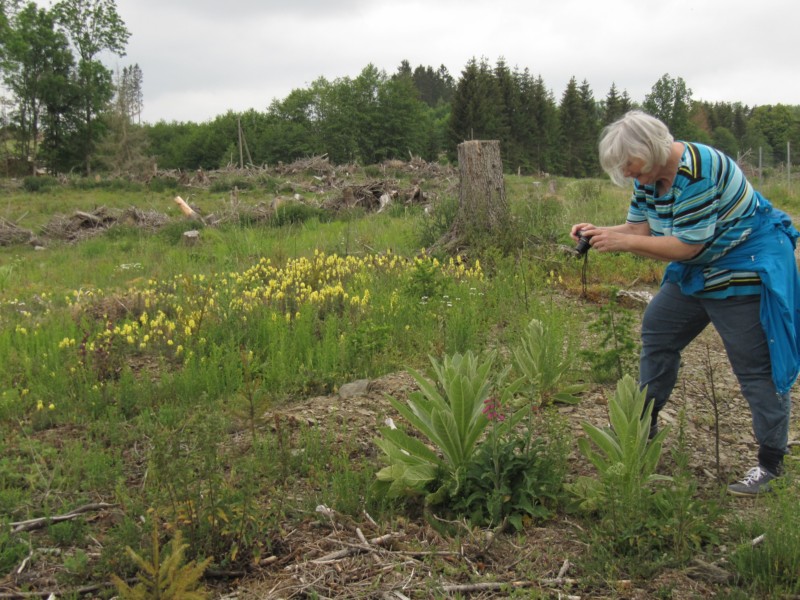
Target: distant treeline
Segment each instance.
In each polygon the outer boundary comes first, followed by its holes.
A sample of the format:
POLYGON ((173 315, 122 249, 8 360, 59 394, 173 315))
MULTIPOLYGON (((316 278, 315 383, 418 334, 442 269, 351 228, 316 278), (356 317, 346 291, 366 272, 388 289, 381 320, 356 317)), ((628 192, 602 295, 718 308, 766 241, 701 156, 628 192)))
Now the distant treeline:
POLYGON ((150 152, 158 161, 158 167, 180 169, 214 169, 242 161, 263 164, 287 163, 303 157, 327 154, 334 163, 376 164, 387 159, 407 159, 412 154, 430 161, 454 159, 457 144, 468 139, 500 139, 505 167, 510 171, 528 173, 544 172, 573 177, 593 176, 600 172, 595 149, 601 128, 632 108, 640 108, 665 120, 677 138, 710 143, 737 158, 750 150, 755 158, 761 148, 764 166, 780 164, 786 161, 787 142, 791 142, 800 156, 800 106, 781 105, 749 107, 739 103, 711 103, 692 100, 692 92, 681 78, 663 74, 641 102, 636 102, 614 85, 599 101, 586 80, 579 83, 573 77, 557 100, 540 76, 535 78, 528 70, 512 69, 501 59, 492 67, 484 60, 471 59, 456 81, 444 67, 412 67, 405 60, 391 76, 369 64, 356 78, 317 79, 309 87, 292 91, 285 99, 273 101, 266 111, 229 112, 205 123, 158 123, 144 126, 150 152))
POLYGON ((755 158, 760 150, 764 166, 785 164, 788 144, 795 148, 793 162, 800 162, 800 106, 772 105, 749 107, 737 102, 715 103, 696 101, 683 78, 663 74, 640 102, 614 85, 599 99, 586 80, 571 79, 558 98, 542 79, 526 69, 510 68, 503 58, 490 65, 486 59, 470 59, 457 79, 444 67, 412 67, 406 60, 390 75, 369 63, 356 78, 318 79, 307 88, 293 90, 286 98, 274 100, 264 111, 229 112, 205 123, 181 122, 139 123, 144 103, 142 70, 135 64, 113 73, 98 60, 104 50, 122 56, 130 34, 116 11, 114 0, 59 0, 47 9, 30 2, 0 0, 0 73, 7 92, 0 115, 0 174, 44 169, 52 173, 104 171, 132 174, 152 171, 154 164, 163 169, 214 169, 233 164, 273 164, 326 154, 333 163, 373 164, 413 156, 432 161, 454 160, 457 144, 468 139, 499 139, 506 170, 580 177, 600 174, 595 149, 602 127, 632 108, 639 107, 664 120, 678 138, 711 143, 734 157, 751 152, 755 158))

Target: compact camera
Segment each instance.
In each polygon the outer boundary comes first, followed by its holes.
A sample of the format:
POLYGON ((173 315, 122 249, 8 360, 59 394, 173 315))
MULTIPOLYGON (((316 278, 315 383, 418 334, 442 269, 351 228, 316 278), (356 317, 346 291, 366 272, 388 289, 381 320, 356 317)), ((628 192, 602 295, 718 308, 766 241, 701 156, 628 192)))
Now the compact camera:
POLYGON ((578 257, 585 255, 591 248, 590 239, 584 236, 579 231, 579 239, 577 244, 575 248, 575 252, 578 257))

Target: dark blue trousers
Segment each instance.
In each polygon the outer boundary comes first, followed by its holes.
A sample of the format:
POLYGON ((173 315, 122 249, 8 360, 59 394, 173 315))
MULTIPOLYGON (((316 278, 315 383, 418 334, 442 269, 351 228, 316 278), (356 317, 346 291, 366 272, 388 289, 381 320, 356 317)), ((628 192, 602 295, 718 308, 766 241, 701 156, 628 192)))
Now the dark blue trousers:
POLYGON ((648 389, 647 398, 654 401, 654 416, 665 405, 676 383, 682 350, 711 322, 722 338, 732 368, 751 411, 754 434, 759 446, 759 459, 763 466, 775 472, 787 450, 791 403, 790 394, 779 395, 772 380, 768 343, 759 317, 760 296, 754 295, 716 299, 703 299, 683 294, 677 285, 666 282, 646 309, 642 324, 642 348, 640 360, 640 385, 648 389))

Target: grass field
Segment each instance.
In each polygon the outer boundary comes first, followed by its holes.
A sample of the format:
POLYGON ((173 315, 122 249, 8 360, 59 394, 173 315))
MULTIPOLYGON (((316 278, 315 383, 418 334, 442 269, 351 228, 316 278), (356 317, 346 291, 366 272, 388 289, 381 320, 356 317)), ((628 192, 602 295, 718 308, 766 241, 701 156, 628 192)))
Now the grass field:
MULTIPOLYGON (((572 181, 508 177, 506 186, 515 221, 506 238, 454 257, 424 250, 449 228, 456 201, 446 180, 425 180, 397 171, 392 182, 401 189, 418 185, 429 193, 431 214, 420 204, 399 203, 378 214, 358 209, 334 212, 321 208, 341 194, 343 185, 322 188, 312 173, 217 181, 208 187, 99 181, 23 187, 7 181, 0 195, 0 216, 38 240, 0 246, 0 597, 109 597, 127 593, 111 576, 146 587, 145 563, 156 569, 165 555, 175 557, 167 581, 204 589, 213 597, 382 597, 491 597, 744 597, 800 595, 800 535, 794 479, 744 516, 710 489, 698 487, 685 467, 687 447, 675 439, 662 473, 672 476, 670 485, 638 486, 635 496, 581 458, 565 417, 567 409, 601 415, 616 383, 624 372, 635 376, 638 309, 618 300, 616 289, 656 289, 664 266, 630 256, 590 255, 586 265, 566 251, 572 222, 617 223, 625 217, 627 193, 598 180, 572 181), (485 395, 463 384, 459 398, 498 408, 474 417, 482 432, 460 471, 437 466, 433 486, 415 495, 386 493, 375 477, 393 460, 381 451, 387 417, 439 452, 384 396, 404 406, 420 383, 408 371, 434 378, 433 364, 470 353, 485 371, 485 395), (581 475, 603 483, 602 504, 583 510, 568 485, 581 475), (98 229, 68 229, 76 212, 96 214, 101 206, 112 219, 98 229), (178 194, 204 215, 226 215, 215 226, 185 219, 172 199, 178 194), (339 391, 362 379, 386 393, 376 400, 343 397, 339 391), (696 564, 716 565, 726 576, 688 577, 696 564), (145 226, 124 216, 131 209, 159 218, 145 226), (259 208, 296 195, 300 200, 271 212, 259 208), (197 228, 198 243, 187 244, 183 232, 197 228), (533 319, 542 327, 526 338, 533 319), (526 360, 520 344, 532 340, 526 360), (188 567, 208 559, 194 575, 188 567), (72 230, 71 240, 54 234, 72 230)), ((778 185, 764 189, 778 207, 797 212, 798 194, 778 185)), ((445 395, 455 370, 433 387, 445 395)), ((357 187, 369 181, 361 172, 346 183, 357 187)))

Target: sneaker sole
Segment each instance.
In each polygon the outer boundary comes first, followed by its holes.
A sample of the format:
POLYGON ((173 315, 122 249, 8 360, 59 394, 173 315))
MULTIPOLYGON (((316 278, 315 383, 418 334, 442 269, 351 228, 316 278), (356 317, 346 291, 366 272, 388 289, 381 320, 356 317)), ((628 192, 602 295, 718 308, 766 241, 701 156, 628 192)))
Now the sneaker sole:
POLYGON ((728 488, 728 493, 734 496, 739 497, 744 497, 755 498, 763 494, 768 493, 771 491, 769 488, 755 492, 745 492, 728 488))

